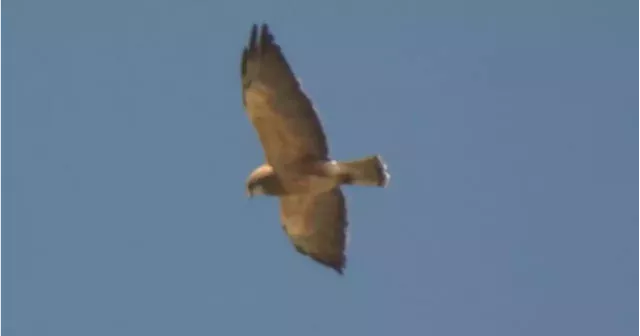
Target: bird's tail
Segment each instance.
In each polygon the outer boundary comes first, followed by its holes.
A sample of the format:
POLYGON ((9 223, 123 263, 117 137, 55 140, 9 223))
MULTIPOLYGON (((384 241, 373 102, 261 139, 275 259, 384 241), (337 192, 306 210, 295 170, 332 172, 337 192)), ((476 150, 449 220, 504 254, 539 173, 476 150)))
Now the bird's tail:
POLYGON ((344 183, 349 184, 367 186, 375 186, 384 187, 388 184, 390 177, 385 163, 379 155, 374 155, 363 158, 357 160, 337 162, 336 164, 340 172, 345 178, 344 183))

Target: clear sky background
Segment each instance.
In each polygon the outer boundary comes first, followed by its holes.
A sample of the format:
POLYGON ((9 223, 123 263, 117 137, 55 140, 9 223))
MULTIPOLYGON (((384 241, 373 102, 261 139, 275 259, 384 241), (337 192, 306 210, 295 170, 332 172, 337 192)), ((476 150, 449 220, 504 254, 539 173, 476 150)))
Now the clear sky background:
POLYGON ((449 1, 352 1, 58 0, 4 0, 2 18, 2 183, 2 335, 283 335, 637 335, 638 319, 638 160, 637 1, 449 1), (242 107, 238 63, 252 23, 267 21, 323 120, 333 158, 346 160, 380 152, 388 163, 393 177, 388 189, 347 187, 351 238, 344 278, 296 253, 280 227, 276 198, 245 199, 244 179, 263 159, 262 149, 242 107))

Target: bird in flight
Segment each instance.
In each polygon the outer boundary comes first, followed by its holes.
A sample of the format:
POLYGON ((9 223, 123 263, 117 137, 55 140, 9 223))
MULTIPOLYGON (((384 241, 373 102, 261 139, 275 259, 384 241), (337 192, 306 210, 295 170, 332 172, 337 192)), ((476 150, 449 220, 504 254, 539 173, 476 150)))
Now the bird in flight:
POLYGON ((258 135, 267 161, 252 171, 246 182, 246 191, 249 197, 260 195, 274 196, 279 198, 281 225, 297 251, 330 268, 342 275, 346 262, 345 250, 348 221, 345 198, 341 190, 341 185, 352 185, 386 187, 390 177, 385 164, 380 155, 373 155, 350 161, 337 161, 330 159, 326 138, 320 121, 309 98, 305 95, 268 26, 264 23, 260 27, 254 24, 251 29, 249 40, 243 51, 241 61, 242 92, 243 104, 249 118, 258 135))

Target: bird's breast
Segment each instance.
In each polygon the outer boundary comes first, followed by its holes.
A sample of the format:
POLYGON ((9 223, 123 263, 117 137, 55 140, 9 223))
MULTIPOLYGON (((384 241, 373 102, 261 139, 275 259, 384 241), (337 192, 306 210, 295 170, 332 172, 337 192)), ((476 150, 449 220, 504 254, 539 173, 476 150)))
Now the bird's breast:
POLYGON ((309 192, 318 193, 327 191, 333 188, 339 184, 333 178, 314 175, 308 175, 286 174, 280 177, 280 182, 286 194, 311 193, 309 192))

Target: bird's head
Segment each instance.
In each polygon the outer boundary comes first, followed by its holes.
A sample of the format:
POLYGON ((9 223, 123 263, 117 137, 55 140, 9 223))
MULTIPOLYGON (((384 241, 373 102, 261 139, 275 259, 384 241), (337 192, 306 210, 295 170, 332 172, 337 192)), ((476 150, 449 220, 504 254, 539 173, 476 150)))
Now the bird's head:
POLYGON ((253 196, 265 195, 266 193, 264 186, 264 183, 260 180, 253 180, 255 181, 251 181, 247 182, 246 187, 246 195, 250 198, 255 197, 253 196))
POLYGON ((246 182, 246 193, 249 198, 260 195, 268 195, 275 194, 275 190, 277 182, 273 169, 270 165, 264 164, 254 170, 249 176, 246 182))

